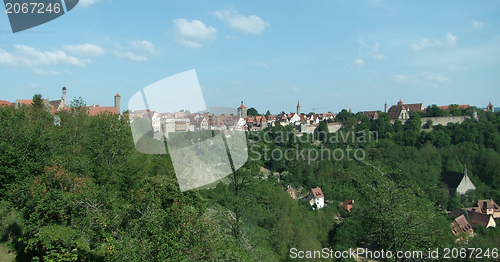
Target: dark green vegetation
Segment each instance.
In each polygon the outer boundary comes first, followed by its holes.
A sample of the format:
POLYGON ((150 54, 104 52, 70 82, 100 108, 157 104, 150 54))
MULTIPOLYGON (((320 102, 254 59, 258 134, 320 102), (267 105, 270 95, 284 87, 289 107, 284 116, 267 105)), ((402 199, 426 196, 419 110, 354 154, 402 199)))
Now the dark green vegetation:
MULTIPOLYGON (((289 261, 291 248, 314 251, 326 247, 339 251, 373 242, 379 250, 423 250, 457 246, 449 228, 452 220, 445 216, 444 210, 471 204, 478 199, 492 198, 500 202, 500 114, 479 112, 480 122, 469 120, 460 125, 439 126, 420 132, 420 119, 417 114, 409 122, 392 124, 384 113, 374 123, 344 111, 341 116, 348 125, 338 134, 354 134, 359 138, 370 130, 379 132, 379 140, 370 142, 357 139, 332 143, 333 134, 321 133, 322 142, 295 138, 291 127, 274 127, 249 137, 249 144, 250 159, 245 166, 219 183, 198 191, 180 192, 169 155, 143 155, 135 149, 127 116, 104 114, 91 117, 86 114, 81 100, 74 103, 74 109, 57 113, 58 124, 54 124, 54 117, 44 108, 38 95, 31 106, 15 109, 11 107, 0 107, 0 244, 14 251, 17 261, 289 261), (290 151, 316 149, 320 147, 333 149, 362 148, 367 156, 361 161, 352 160, 264 159, 264 149, 290 151), (449 197, 447 188, 441 183, 441 173, 446 170, 462 171, 466 164, 477 190, 464 197, 449 197), (314 212, 306 201, 294 201, 282 188, 291 185, 305 194, 310 188, 321 186, 328 203, 324 209, 314 212), (261 166, 281 173, 280 182, 273 175, 268 179, 258 179, 261 166), (352 213, 340 212, 340 204, 345 198, 357 200, 352 213), (289 132, 285 139, 277 138, 278 131, 289 132)), ((476 247, 500 247, 500 229, 483 229, 468 245, 476 247)), ((186 132, 186 138, 194 142, 196 134, 186 132)))

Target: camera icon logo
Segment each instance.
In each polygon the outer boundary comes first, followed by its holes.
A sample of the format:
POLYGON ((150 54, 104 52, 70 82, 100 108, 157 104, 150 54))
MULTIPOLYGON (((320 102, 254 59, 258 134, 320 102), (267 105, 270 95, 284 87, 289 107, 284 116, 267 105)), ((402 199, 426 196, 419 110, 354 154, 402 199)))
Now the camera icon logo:
POLYGON ((64 0, 64 4, 61 0, 4 0, 4 4, 13 33, 32 28, 50 21, 62 16, 65 12, 64 6, 65 6, 68 13, 71 10, 78 4, 79 0, 64 0))

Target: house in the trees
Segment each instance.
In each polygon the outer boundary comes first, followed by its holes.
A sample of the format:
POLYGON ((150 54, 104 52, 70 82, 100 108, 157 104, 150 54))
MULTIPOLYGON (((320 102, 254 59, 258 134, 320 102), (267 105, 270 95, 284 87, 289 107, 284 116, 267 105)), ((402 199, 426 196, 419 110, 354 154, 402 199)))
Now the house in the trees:
POLYGON ((461 195, 465 195, 467 191, 476 189, 475 187, 467 175, 467 169, 465 168, 463 173, 459 172, 451 171, 446 171, 443 175, 443 181, 448 185, 450 192, 452 195, 457 193, 461 195))
POLYGON ((474 207, 464 208, 469 212, 475 212, 484 214, 491 215, 495 218, 499 218, 500 216, 500 209, 499 205, 495 203, 492 199, 488 199, 484 200, 479 200, 475 206, 474 207))
POLYGON ((481 213, 491 215, 494 217, 492 218, 499 218, 500 216, 500 206, 497 204, 491 199, 488 199, 484 200, 479 200, 477 204, 477 205, 479 208, 481 213))
POLYGON ((351 212, 354 204, 356 202, 353 200, 347 199, 342 203, 341 208, 349 212, 351 212))
POLYGON ((470 223, 474 225, 480 225, 484 228, 492 227, 496 227, 496 223, 492 215, 482 214, 484 213, 472 212, 468 212, 469 217, 470 219, 470 223))
POLYGON ((310 193, 306 199, 311 205, 312 206, 316 204, 319 210, 325 206, 324 195, 320 187, 316 188, 311 189, 310 193))
POLYGON ((496 223, 492 215, 475 212, 471 210, 467 209, 464 209, 454 208, 450 215, 458 217, 466 211, 463 210, 467 210, 467 214, 469 218, 470 224, 475 225, 479 225, 483 227, 484 228, 492 227, 496 227, 496 223))
POLYGON ((295 190, 292 188, 294 187, 288 186, 286 190, 293 199, 297 200, 297 194, 295 190))
POLYGON ((463 214, 458 217, 452 222, 452 233, 457 237, 458 237, 463 234, 465 234, 467 236, 472 236, 474 232, 473 228, 471 226, 463 214))

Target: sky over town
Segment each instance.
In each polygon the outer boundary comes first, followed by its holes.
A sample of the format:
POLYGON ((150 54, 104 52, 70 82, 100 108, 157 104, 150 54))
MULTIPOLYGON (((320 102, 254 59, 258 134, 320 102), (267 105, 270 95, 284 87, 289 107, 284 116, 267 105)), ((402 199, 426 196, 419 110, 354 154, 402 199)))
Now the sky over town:
POLYGON ((6 13, 0 13, 0 100, 30 99, 36 92, 51 100, 60 99, 62 86, 67 86, 68 98, 82 97, 86 104, 113 105, 113 96, 118 92, 122 98, 122 110, 130 98, 142 88, 169 76, 195 69, 207 106, 238 107, 242 99, 247 107, 254 107, 261 113, 293 112, 299 99, 303 112, 307 113, 318 107, 317 112, 338 112, 344 108, 355 111, 383 110, 384 103, 391 105, 398 102, 446 105, 454 103, 485 107, 490 100, 497 107, 500 102, 500 2, 493 0, 467 1, 322 1, 308 0, 286 1, 230 1, 80 0, 79 4, 67 14, 45 24, 13 34, 6 13))

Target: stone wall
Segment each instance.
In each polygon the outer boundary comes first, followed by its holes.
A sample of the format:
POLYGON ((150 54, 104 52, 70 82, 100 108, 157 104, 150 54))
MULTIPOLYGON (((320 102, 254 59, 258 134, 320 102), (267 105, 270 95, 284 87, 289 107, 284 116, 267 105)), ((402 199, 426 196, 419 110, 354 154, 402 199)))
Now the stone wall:
MULTIPOLYGON (((434 126, 441 124, 445 126, 449 123, 456 123, 460 124, 464 122, 466 119, 470 119, 472 117, 468 116, 450 116, 448 117, 425 117, 421 118, 422 123, 422 127, 426 124, 428 119, 432 120, 434 126)), ((400 121, 404 124, 407 120, 398 120, 400 121)), ((391 120, 391 123, 394 124, 396 120, 391 120)))

